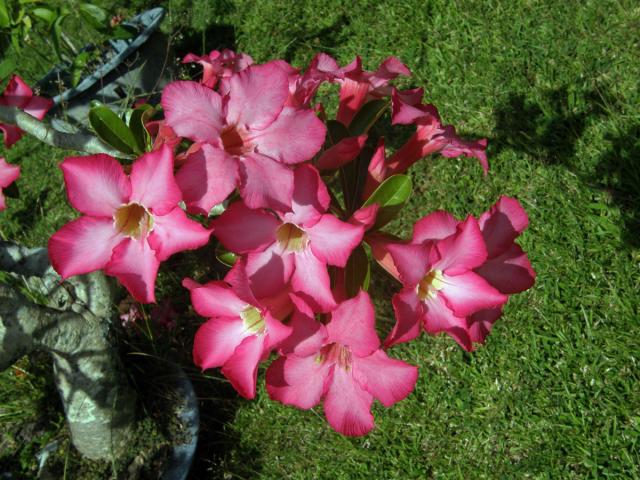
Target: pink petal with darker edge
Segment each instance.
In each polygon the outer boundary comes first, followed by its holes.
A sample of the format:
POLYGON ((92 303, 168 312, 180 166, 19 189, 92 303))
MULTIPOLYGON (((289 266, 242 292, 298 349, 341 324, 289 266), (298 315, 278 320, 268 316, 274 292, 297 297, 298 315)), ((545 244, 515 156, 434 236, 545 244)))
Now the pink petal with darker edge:
POLYGON ((135 240, 127 238, 114 248, 111 260, 105 267, 105 274, 116 276, 136 300, 142 303, 155 303, 155 284, 159 263, 154 251, 149 245, 146 239, 135 240))
POLYGON ((124 204, 128 203, 131 192, 131 184, 118 161, 112 157, 105 154, 98 154, 81 157, 68 157, 61 163, 60 167, 63 173, 69 201, 74 208, 87 215, 113 218, 114 211, 124 204))
POLYGON ((115 230, 113 220, 109 218, 98 218, 83 216, 65 225, 50 238, 48 244, 49 257, 55 270, 65 279, 71 276, 84 274, 104 268, 111 259, 114 248, 126 238, 115 230))

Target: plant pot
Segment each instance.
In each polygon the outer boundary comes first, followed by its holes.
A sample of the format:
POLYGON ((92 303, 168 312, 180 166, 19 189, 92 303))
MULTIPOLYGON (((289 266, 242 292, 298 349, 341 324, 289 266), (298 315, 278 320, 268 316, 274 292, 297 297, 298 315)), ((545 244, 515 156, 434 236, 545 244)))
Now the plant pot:
POLYGON ((43 94, 53 97, 54 107, 49 114, 58 118, 54 125, 59 129, 62 123, 60 119, 73 125, 86 125, 87 117, 91 101, 96 100, 109 105, 116 110, 125 110, 136 98, 154 94, 170 81, 170 73, 167 67, 171 58, 169 54, 169 43, 167 37, 157 30, 164 16, 164 8, 158 7, 139 14, 123 24, 137 29, 140 33, 134 38, 127 40, 112 40, 108 42, 108 47, 102 55, 104 62, 92 73, 81 80, 77 86, 60 91, 62 82, 63 87, 70 84, 70 65, 57 66, 38 82, 38 86, 43 94))

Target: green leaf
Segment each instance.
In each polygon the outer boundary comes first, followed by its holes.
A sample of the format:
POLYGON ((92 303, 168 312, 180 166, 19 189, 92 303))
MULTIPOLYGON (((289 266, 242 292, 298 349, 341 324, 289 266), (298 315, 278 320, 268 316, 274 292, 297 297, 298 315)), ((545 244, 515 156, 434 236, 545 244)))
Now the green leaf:
POLYGON ((71 83, 73 87, 77 86, 82 76, 82 74, 90 58, 90 52, 84 51, 77 55, 74 59, 73 64, 71 68, 71 83))
POLYGON ((107 28, 109 15, 108 15, 107 11, 95 5, 87 3, 80 3, 79 10, 80 14, 84 20, 99 31, 107 28))
POLYGON ((217 259, 223 264, 229 267, 233 266, 237 260, 237 255, 225 249, 222 244, 218 244, 215 250, 215 254, 217 259))
POLYGON ((58 15, 54 11, 48 8, 38 7, 39 8, 34 8, 31 12, 33 16, 47 23, 47 26, 50 27, 55 21, 58 15))
POLYGON ((350 124, 348 129, 350 133, 350 136, 358 136, 367 132, 383 114, 388 105, 387 100, 371 100, 362 106, 360 110, 355 115, 350 124))
POLYGON ((371 270, 370 264, 370 260, 365 250, 362 245, 360 245, 354 249, 346 264, 344 272, 345 278, 345 288, 347 297, 351 298, 357 295, 360 289, 367 291, 369 287, 371 270))
POLYGON ((356 159, 340 168, 340 174, 345 205, 346 213, 349 216, 359 207, 362 194, 367 175, 367 169, 374 151, 370 146, 366 145, 356 159))
POLYGON ((130 154, 135 152, 140 153, 136 140, 133 133, 121 119, 110 109, 103 105, 99 105, 90 109, 89 114, 89 120, 92 127, 100 139, 123 153, 130 154))
POLYGON ((137 36, 138 32, 133 26, 120 24, 112 28, 110 35, 112 39, 118 39, 127 40, 137 36))
POLYGON ((16 68, 16 64, 12 58, 7 58, 0 63, 0 82, 1 82, 8 77, 14 72, 16 68))
POLYGON ((56 19, 53 23, 51 31, 52 37, 52 41, 56 55, 57 55, 60 61, 64 61, 62 54, 61 46, 62 30, 62 23, 68 14, 66 13, 60 13, 56 19))
POLYGON ((8 28, 11 24, 11 19, 6 1, 7 0, 0 0, 0 28, 8 28))
POLYGON ((144 104, 134 109, 129 120, 129 127, 132 132, 138 147, 139 151, 143 152, 147 150, 147 146, 150 141, 150 136, 146 129, 144 124, 155 114, 155 108, 148 104, 144 104))
POLYGON ((343 139, 350 136, 349 131, 342 123, 336 120, 330 120, 326 122, 327 132, 327 141, 329 144, 329 146, 333 146, 343 139))
POLYGON ((385 180, 371 195, 363 205, 364 207, 377 203, 380 207, 378 213, 376 222, 373 229, 378 229, 384 226, 394 218, 406 204, 412 192, 412 181, 410 177, 406 175, 394 175, 385 180))

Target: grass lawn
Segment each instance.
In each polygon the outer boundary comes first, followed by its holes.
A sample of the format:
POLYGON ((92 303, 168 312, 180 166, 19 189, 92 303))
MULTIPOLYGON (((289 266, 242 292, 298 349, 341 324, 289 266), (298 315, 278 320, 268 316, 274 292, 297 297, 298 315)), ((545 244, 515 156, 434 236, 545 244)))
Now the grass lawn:
MULTIPOLYGON (((430 478, 637 478, 640 461, 640 369, 638 351, 640 300, 640 7, 633 1, 465 2, 461 1, 345 2, 326 0, 295 2, 236 0, 164 1, 169 13, 163 29, 183 32, 175 38, 177 54, 228 47, 249 53, 258 63, 279 57, 303 68, 317 51, 327 51, 344 65, 360 54, 369 70, 390 55, 397 55, 415 74, 402 86, 424 86, 427 100, 437 105, 445 122, 454 124, 465 137, 488 137, 491 172, 484 178, 476 160, 437 157, 422 161, 412 169, 416 193, 402 215, 389 229, 406 236, 415 220, 435 209, 447 209, 459 217, 488 209, 502 193, 517 197, 529 213, 530 227, 519 240, 538 274, 535 288, 512 298, 485 345, 472 354, 465 353, 448 336, 426 337, 394 348, 391 354, 421 368, 416 390, 391 410, 375 404, 376 429, 365 438, 349 439, 336 434, 325 422, 321 408, 303 412, 271 401, 261 386, 256 401, 241 401, 218 375, 201 376, 192 368, 194 382, 201 398, 203 425, 194 478, 399 479, 430 478)), ((67 205, 57 164, 65 155, 26 139, 1 155, 23 167, 19 199, 11 199, 8 210, 0 215, 0 236, 38 246, 74 215, 67 205)), ((0 413, 0 422, 9 430, 32 418, 17 396, 36 396, 31 387, 12 387, 19 380, 12 371, 0 375, 0 413)), ((388 299, 400 288, 379 271, 371 290, 379 299, 378 324, 385 334, 394 321, 388 299)), ((170 349, 184 345, 186 363, 197 318, 179 318, 184 338, 171 339, 170 349)), ((0 465, 26 452, 18 443, 0 452, 0 465)), ((24 76, 35 75, 25 58, 24 76)), ((175 280, 165 267, 166 286, 175 280)), ((59 418, 49 429, 63 429, 59 418)), ((133 8, 149 4, 138 0, 133 8)))

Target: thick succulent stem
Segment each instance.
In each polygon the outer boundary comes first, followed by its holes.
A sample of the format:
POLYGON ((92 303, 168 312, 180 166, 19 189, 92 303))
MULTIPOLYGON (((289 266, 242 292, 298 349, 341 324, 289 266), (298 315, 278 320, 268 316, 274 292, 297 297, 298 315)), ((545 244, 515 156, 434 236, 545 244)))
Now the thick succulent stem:
POLYGON ((48 264, 44 249, 28 249, 0 241, 0 268, 18 281, 14 286, 0 285, 0 370, 7 368, 19 358, 35 349, 47 350, 53 357, 55 379, 62 401, 74 444, 85 457, 96 459, 118 456, 125 447, 133 426, 136 400, 136 395, 128 385, 118 358, 116 346, 111 335, 111 314, 115 291, 108 278, 98 272, 62 282, 48 264))
POLYGON ((92 133, 86 132, 68 133, 59 131, 46 123, 37 119, 34 117, 23 112, 15 107, 0 105, 0 123, 6 123, 18 126, 22 130, 31 135, 43 143, 63 149, 79 151, 92 154, 104 153, 119 158, 132 158, 131 155, 124 154, 104 143, 92 133))

